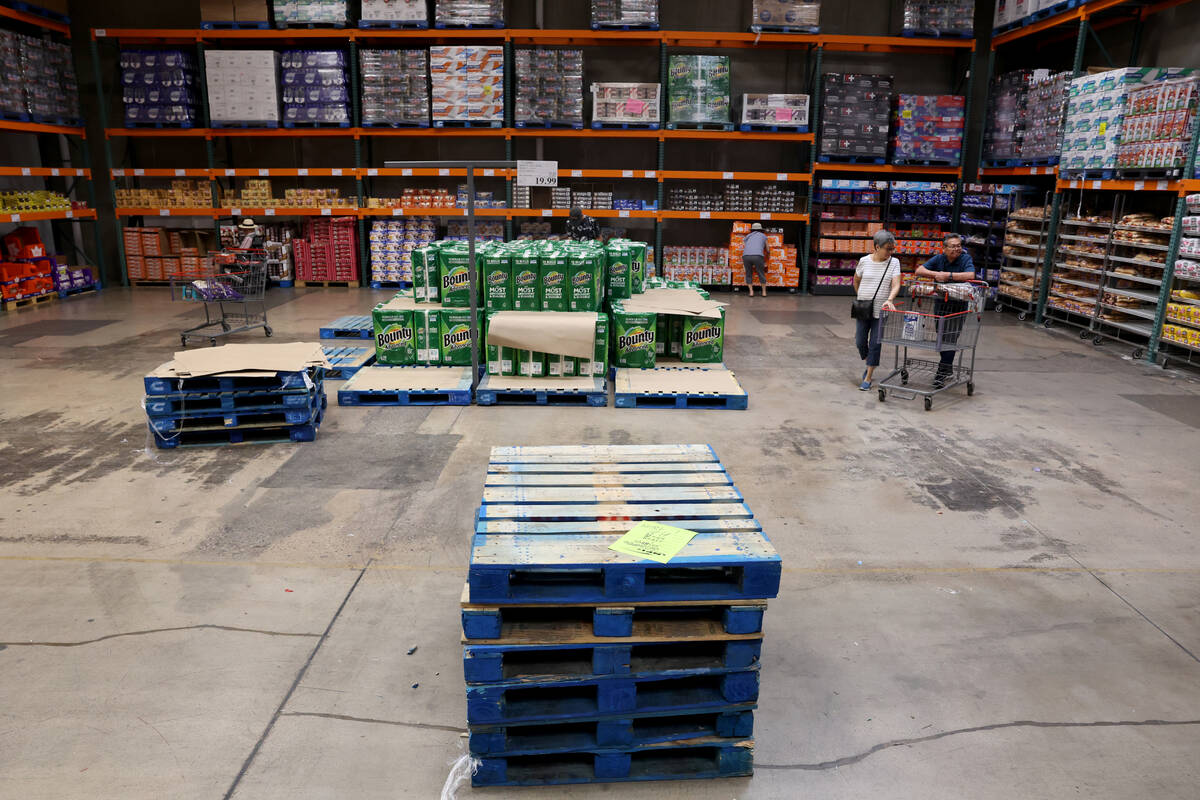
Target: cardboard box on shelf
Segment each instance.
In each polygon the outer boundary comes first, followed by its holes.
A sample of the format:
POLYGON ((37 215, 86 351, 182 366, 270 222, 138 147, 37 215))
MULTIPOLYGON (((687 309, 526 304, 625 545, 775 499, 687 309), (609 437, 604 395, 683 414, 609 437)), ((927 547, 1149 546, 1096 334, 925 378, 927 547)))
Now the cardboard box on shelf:
POLYGON ((204 22, 225 22, 237 20, 234 0, 200 0, 199 4, 200 20, 204 22))

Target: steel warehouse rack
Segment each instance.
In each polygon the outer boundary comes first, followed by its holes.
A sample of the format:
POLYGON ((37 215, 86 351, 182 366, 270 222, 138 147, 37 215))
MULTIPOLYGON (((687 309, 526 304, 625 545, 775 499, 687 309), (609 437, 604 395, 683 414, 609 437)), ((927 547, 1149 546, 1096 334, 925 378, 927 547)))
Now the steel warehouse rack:
MULTIPOLYGON (((91 267, 93 283, 87 288, 101 289, 104 271, 104 251, 97 222, 96 199, 86 131, 80 108, 74 108, 73 118, 40 115, 32 113, 0 112, 0 133, 33 136, 40 162, 53 161, 58 166, 0 164, 0 177, 19 181, 40 179, 43 186, 52 181, 70 201, 71 208, 9 211, 0 212, 0 234, 7 234, 14 226, 34 222, 49 222, 55 239, 50 244, 59 253, 62 247, 91 267), (82 246, 84 235, 78 224, 91 223, 93 253, 89 254, 82 246), (82 191, 87 203, 74 200, 82 191), (46 159, 46 154, 53 152, 52 158, 46 159)), ((69 18, 22 2, 12 7, 0 5, 0 29, 70 46, 71 37, 69 18)), ((78 289, 58 289, 59 295, 65 295, 78 289)))
MULTIPOLYGON (((366 220, 387 216, 410 216, 412 209, 371 208, 376 180, 408 176, 373 168, 375 144, 389 139, 422 139, 432 137, 504 142, 504 158, 511 160, 520 141, 542 142, 562 139, 616 139, 653 145, 656 149, 655 169, 560 170, 560 177, 655 183, 654 210, 595 209, 587 212, 600 219, 645 219, 653 222, 657 263, 662 263, 663 226, 692 220, 756 220, 796 225, 804 230, 799 289, 808 285, 808 224, 812 198, 814 125, 800 131, 669 129, 574 129, 516 127, 513 117, 512 67, 515 46, 658 47, 660 81, 665 84, 669 54, 677 49, 783 49, 804 51, 810 96, 817 96, 823 52, 969 55, 974 52, 975 40, 734 32, 542 30, 542 29, 469 29, 470 30, 288 29, 288 30, 94 29, 92 32, 93 64, 100 75, 100 46, 193 47, 202 66, 205 47, 327 46, 347 50, 352 84, 353 121, 345 128, 276 129, 210 127, 201 102, 202 125, 180 130, 167 127, 115 128, 107 125, 107 106, 103 102, 107 169, 114 175, 113 141, 121 140, 134 158, 138 141, 161 138, 202 141, 209 181, 220 181, 216 145, 234 140, 327 138, 352 143, 354 164, 342 170, 344 176, 354 176, 358 207, 349 214, 359 218, 360 259, 365 270, 366 260, 366 220), (359 46, 401 47, 433 44, 491 44, 505 47, 508 99, 503 126, 494 128, 377 128, 363 126, 359 98, 362 83, 356 67, 359 46), (809 188, 802 208, 791 213, 754 213, 684 211, 665 208, 666 183, 708 180, 777 182, 809 188), (800 157, 804 169, 773 171, 666 170, 666 156, 670 145, 689 141, 774 143, 808 150, 809 158, 800 157)), ((507 209, 481 210, 506 221, 506 236, 513 237, 513 220, 565 216, 565 209, 513 209, 513 175, 495 176, 504 179, 507 209)), ((247 209, 219 209, 215 182, 211 209, 122 209, 121 220, 140 215, 137 212, 154 211, 150 216, 180 216, 190 211, 201 217, 224 218, 223 210, 247 212, 247 209)), ((920 167, 884 167, 885 172, 898 175, 960 176, 961 170, 920 167)), ((420 209, 424 216, 452 217, 465 213, 460 208, 420 209)), ((276 216, 326 213, 324 209, 274 209, 276 216)), ((845 171, 855 165, 820 164, 819 171, 845 171)), ((150 177, 132 172, 125 164, 115 177, 150 177)))

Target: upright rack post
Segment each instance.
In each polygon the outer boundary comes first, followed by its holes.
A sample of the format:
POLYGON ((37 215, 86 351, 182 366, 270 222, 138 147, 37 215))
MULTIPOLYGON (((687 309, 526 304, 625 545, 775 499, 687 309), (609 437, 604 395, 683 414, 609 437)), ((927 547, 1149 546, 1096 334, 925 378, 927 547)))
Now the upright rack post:
POLYGON ((819 43, 815 49, 815 65, 810 76, 809 93, 812 100, 810 107, 810 130, 813 134, 813 141, 809 146, 809 165, 810 169, 808 185, 807 204, 808 222, 805 226, 803 245, 801 255, 801 293, 809 293, 809 270, 815 195, 817 152, 817 138, 819 134, 819 110, 822 106, 821 89, 822 85, 821 76, 823 57, 823 48, 819 43))
MULTIPOLYGON (((104 161, 102 165, 103 178, 108 189, 108 198, 113 210, 114 228, 116 236, 116 245, 120 268, 121 286, 128 286, 129 282, 124 244, 123 228, 120 218, 116 212, 117 203, 112 179, 113 159, 110 140, 107 133, 108 123, 107 101, 104 89, 104 82, 99 53, 99 46, 94 34, 89 44, 94 75, 103 141, 104 161)), ((93 171, 93 181, 98 177, 93 171)))
MULTIPOLYGON (((1172 232, 1164 267, 1157 308, 1147 349, 1146 359, 1152 363, 1157 360, 1162 330, 1166 316, 1167 307, 1174 282, 1175 262, 1178 257, 1183 231, 1183 218, 1186 212, 1186 196, 1181 193, 1176 202, 1172 232)), ((1193 132, 1183 173, 1183 179, 1190 179, 1196 172, 1196 149, 1200 140, 1200 125, 1193 124, 1193 132)))

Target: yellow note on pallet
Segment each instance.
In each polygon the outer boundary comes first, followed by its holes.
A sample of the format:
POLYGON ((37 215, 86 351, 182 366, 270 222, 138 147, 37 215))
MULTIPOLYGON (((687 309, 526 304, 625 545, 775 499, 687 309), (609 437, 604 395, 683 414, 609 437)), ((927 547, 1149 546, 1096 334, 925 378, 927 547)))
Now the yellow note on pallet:
POLYGON ((642 521, 608 548, 612 550, 637 557, 649 559, 661 563, 667 563, 684 548, 697 533, 693 531, 648 521, 642 521))

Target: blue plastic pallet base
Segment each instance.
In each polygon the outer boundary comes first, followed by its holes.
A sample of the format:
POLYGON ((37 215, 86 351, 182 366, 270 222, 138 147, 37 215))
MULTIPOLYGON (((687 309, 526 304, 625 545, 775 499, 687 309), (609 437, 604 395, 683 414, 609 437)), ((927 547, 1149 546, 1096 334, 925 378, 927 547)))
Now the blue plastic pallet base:
POLYGON ((532 681, 513 686, 479 684, 467 686, 467 718, 470 725, 544 721, 567 721, 585 715, 621 715, 670 710, 679 713, 715 708, 729 704, 757 702, 759 690, 759 670, 754 668, 742 671, 673 678, 613 676, 542 686, 532 681))
POLYGON ((426 30, 430 27, 428 21, 407 21, 385 20, 360 20, 357 26, 361 29, 398 29, 421 30, 426 30))
POLYGON ((368 128, 398 129, 405 128, 429 128, 432 124, 428 121, 420 121, 418 122, 363 122, 361 127, 368 128))
POLYGON ((321 339, 371 339, 373 335, 373 321, 370 315, 354 315, 339 318, 328 325, 319 329, 319 335, 321 339))
POLYGON ((412 283, 407 281, 370 281, 370 288, 375 289, 394 289, 407 290, 412 289, 412 283))
POLYGON ((514 126, 518 128, 539 129, 565 129, 582 130, 583 126, 583 122, 546 122, 524 121, 516 121, 514 126))
POLYGON ((852 156, 830 155, 819 155, 817 159, 819 163, 836 163, 868 165, 881 165, 885 164, 885 159, 881 157, 868 157, 852 156))
POLYGON ((820 32, 819 26, 784 26, 762 25, 750 25, 749 31, 756 34, 765 33, 806 34, 816 34, 820 32))
POLYGON ((1115 170, 1085 170, 1061 171, 1058 178, 1068 180, 1112 180, 1115 176, 1115 170))
POLYGON ((590 28, 594 31, 656 31, 660 30, 660 26, 656 24, 640 25, 612 24, 601 24, 593 23, 590 28))
POLYGON ((606 380, 600 378, 595 378, 591 388, 576 390, 531 388, 539 380, 535 378, 530 380, 530 388, 492 388, 492 376, 486 376, 477 389, 476 404, 483 406, 527 405, 608 407, 608 392, 606 380))
POLYGON ((642 642, 610 645, 590 644, 544 645, 517 647, 498 645, 471 645, 464 647, 464 677, 469 684, 519 683, 538 674, 549 684, 557 674, 563 680, 612 675, 643 677, 683 677, 721 671, 735 671, 752 667, 760 661, 762 643, 761 639, 687 642, 642 642), (523 665, 531 658, 536 658, 536 672, 523 665))
POLYGON ((279 288, 294 288, 294 280, 280 280, 277 284, 279 288))
POLYGON ((732 132, 735 126, 731 123, 707 122, 671 122, 666 125, 668 130, 686 130, 703 131, 732 132))
POLYGON ((23 2, 10 0, 5 0, 1 4, 19 11, 34 15, 43 17, 49 20, 69 25, 71 20, 69 16, 60 13, 37 5, 23 2))
POLYGON ((126 122, 124 126, 127 129, 181 129, 183 130, 192 129, 199 126, 193 123, 161 122, 126 122))
POLYGON ((739 740, 728 744, 712 742, 697 746, 659 746, 626 752, 607 751, 544 755, 514 756, 495 756, 481 759, 472 779, 473 787, 553 785, 692 779, 748 776, 753 774, 753 741, 739 740))
POLYGON ((336 129, 343 128, 350 128, 350 121, 342 122, 319 122, 297 121, 284 121, 282 124, 285 129, 308 129, 331 128, 336 129))
POLYGON ((603 130, 607 129, 616 130, 633 130, 637 129, 644 130, 660 130, 660 123, 655 122, 651 123, 627 123, 605 122, 592 122, 591 127, 595 130, 603 130))
POLYGON ((319 29, 343 29, 348 25, 344 22, 282 22, 276 19, 276 28, 281 30, 294 29, 306 30, 319 29))
POLYGON ((434 26, 438 29, 501 29, 505 28, 505 24, 501 21, 490 23, 450 23, 436 22, 434 26))
POLYGON ((479 121, 457 120, 436 120, 432 123, 434 128, 496 129, 503 127, 503 121, 479 121))
MULTIPOLYGON (((590 609, 592 632, 594 637, 632 637, 635 633, 635 621, 640 623, 644 617, 666 618, 671 614, 688 618, 711 616, 720 619, 722 632, 729 635, 749 635, 761 632, 765 604, 731 605, 671 607, 656 606, 642 607, 633 606, 616 608, 601 606, 590 609)), ((538 624, 538 608, 516 608, 511 607, 463 608, 461 613, 464 634, 467 639, 496 640, 503 638, 506 615, 525 631, 538 624)), ((540 624, 553 626, 556 616, 540 624)))
POLYGON ((148 396, 142 401, 148 416, 165 416, 170 417, 212 415, 259 410, 278 410, 288 408, 308 408, 312 406, 314 393, 322 391, 323 384, 318 384, 312 391, 256 392, 223 392, 159 395, 148 396))
POLYGON ((808 133, 809 129, 808 125, 796 126, 786 126, 762 124, 741 124, 738 129, 742 132, 765 132, 778 133, 801 134, 808 133))
POLYGON ((98 285, 68 289, 62 289, 56 290, 61 300, 71 296, 79 295, 89 293, 97 293, 101 291, 101 287, 98 285))
POLYGON ((323 350, 327 360, 331 365, 331 369, 326 371, 326 380, 347 380, 357 373, 360 369, 375 363, 376 355, 374 348, 343 345, 324 345, 323 350))
POLYGON ((533 755, 608 748, 630 749, 706 737, 747 738, 753 735, 753 703, 726 706, 718 710, 689 714, 662 713, 622 718, 572 720, 568 723, 501 726, 471 726, 469 748, 473 755, 533 755))
POLYGON ((233 429, 217 431, 186 432, 164 436, 151 430, 156 446, 160 449, 252 444, 268 444, 286 442, 311 442, 315 440, 319 427, 319 423, 286 427, 233 429))
POLYGON ((932 38, 955 39, 969 39, 974 38, 974 32, 944 31, 940 31, 932 29, 906 29, 902 31, 902 36, 906 38, 932 38))
POLYGON ((213 120, 209 122, 209 127, 216 129, 227 129, 270 130, 277 130, 280 123, 272 121, 242 122, 220 121, 213 120))
POLYGON ((284 390, 307 390, 324 378, 323 369, 315 368, 307 372, 283 372, 271 377, 227 376, 211 376, 191 378, 163 378, 148 376, 144 379, 146 395, 153 395, 252 391, 263 392, 274 392, 284 390))
POLYGON ((958 168, 961 162, 935 159, 894 159, 893 164, 897 166, 943 167, 948 168, 958 168))
POLYGON ((201 29, 206 30, 270 30, 270 23, 267 21, 201 21, 201 29))
POLYGON ((157 434, 166 437, 179 432, 185 433, 219 429, 242 429, 254 427, 288 427, 311 424, 324 408, 327 402, 327 397, 323 394, 305 395, 308 405, 299 408, 266 406, 261 408, 249 408, 226 412, 199 411, 194 413, 184 407, 183 411, 171 414, 149 416, 149 425, 157 434))

